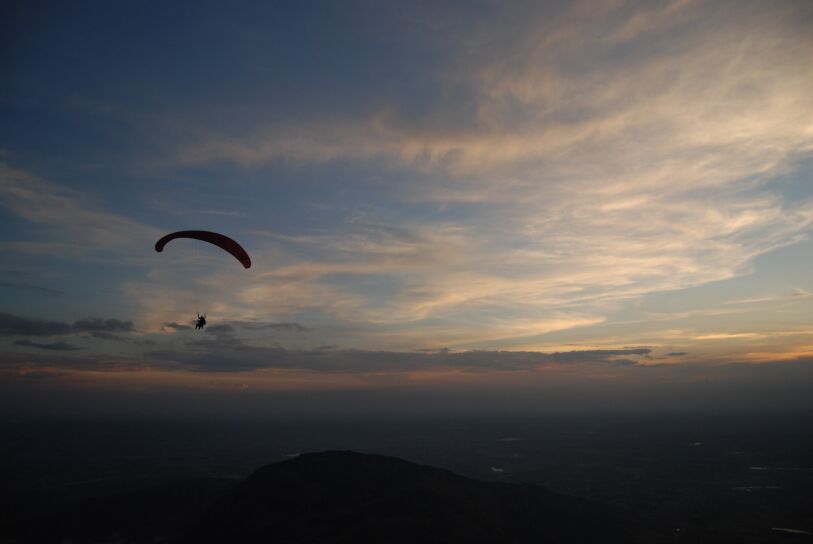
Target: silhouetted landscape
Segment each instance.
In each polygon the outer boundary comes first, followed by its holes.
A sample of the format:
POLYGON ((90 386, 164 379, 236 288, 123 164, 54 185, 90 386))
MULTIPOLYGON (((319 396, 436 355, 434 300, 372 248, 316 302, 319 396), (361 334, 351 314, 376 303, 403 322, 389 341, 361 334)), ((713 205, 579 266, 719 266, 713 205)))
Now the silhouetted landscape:
POLYGON ((583 542, 599 539, 609 542, 622 542, 619 532, 602 509, 584 501, 551 493, 537 486, 480 482, 462 477, 448 471, 413 464, 391 457, 365 455, 351 452, 327 452, 301 455, 294 460, 261 468, 216 503, 184 542, 256 542, 272 540, 288 542, 529 542, 569 540, 583 542))
POLYGON ((20 422, 3 424, 3 447, 2 542, 428 542, 808 542, 813 532, 813 443, 809 432, 811 416, 581 416, 453 417, 315 421, 174 421, 128 420, 126 425, 109 421, 20 422))

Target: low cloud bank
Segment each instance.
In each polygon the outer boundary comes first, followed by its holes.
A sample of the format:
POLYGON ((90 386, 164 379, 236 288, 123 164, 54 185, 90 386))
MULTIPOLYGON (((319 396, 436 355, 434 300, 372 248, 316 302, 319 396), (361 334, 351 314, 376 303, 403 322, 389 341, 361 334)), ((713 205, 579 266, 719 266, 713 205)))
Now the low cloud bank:
POLYGON ((124 321, 112 318, 107 319, 95 317, 82 318, 71 323, 23 317, 12 314, 0 312, 0 335, 11 336, 15 335, 48 337, 81 333, 98 333, 105 332, 112 333, 133 332, 135 329, 132 321, 124 321))
MULTIPOLYGON (((421 352, 376 351, 355 349, 294 349, 252 346, 233 336, 224 335, 219 337, 188 342, 181 348, 156 349, 130 359, 116 358, 116 364, 110 364, 111 357, 96 355, 78 359, 73 357, 39 359, 23 357, 19 354, 0 355, 0 368, 12 369, 21 366, 28 368, 40 366, 75 370, 114 371, 128 370, 133 367, 173 371, 180 370, 205 373, 248 372, 265 369, 298 370, 327 373, 394 374, 433 370, 494 371, 529 371, 545 366, 560 365, 571 366, 580 365, 633 366, 639 364, 635 359, 649 355, 650 349, 614 350, 598 350, 550 353, 501 351, 421 352), (139 363, 127 364, 128 359, 139 363)), ((79 349, 65 342, 46 344, 23 340, 15 342, 16 345, 55 350, 68 350, 79 349)))

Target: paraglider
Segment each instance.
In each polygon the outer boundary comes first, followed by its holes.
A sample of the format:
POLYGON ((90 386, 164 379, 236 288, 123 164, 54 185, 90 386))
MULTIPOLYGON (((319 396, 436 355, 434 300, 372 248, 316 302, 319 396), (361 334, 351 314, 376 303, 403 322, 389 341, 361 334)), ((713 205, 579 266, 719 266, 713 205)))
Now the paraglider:
POLYGON ((169 234, 156 241, 155 248, 156 252, 162 252, 167 243, 178 238, 189 238, 204 241, 219 247, 232 255, 247 269, 251 267, 251 260, 247 252, 234 240, 224 235, 214 232, 198 230, 191 230, 187 231, 180 231, 169 234))
MULTIPOLYGON (((247 269, 251 267, 251 261, 250 257, 243 247, 234 240, 222 234, 209 231, 195 230, 190 230, 186 231, 179 231, 165 235, 156 242, 155 249, 158 252, 162 252, 167 243, 178 238, 187 238, 194 239, 210 243, 222 249, 230 254, 234 257, 247 269)), ((195 330, 202 330, 206 323, 206 312, 202 316, 198 311, 195 323, 195 330)))

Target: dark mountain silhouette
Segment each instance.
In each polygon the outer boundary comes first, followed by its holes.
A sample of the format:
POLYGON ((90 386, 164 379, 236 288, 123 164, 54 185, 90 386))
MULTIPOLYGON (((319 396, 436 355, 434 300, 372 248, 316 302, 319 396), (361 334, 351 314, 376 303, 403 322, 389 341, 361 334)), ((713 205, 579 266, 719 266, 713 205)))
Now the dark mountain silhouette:
POLYGON ((478 481, 436 468, 414 464, 397 458, 342 451, 305 454, 293 459, 263 467, 238 484, 234 479, 212 478, 174 481, 148 488, 99 497, 80 499, 61 505, 41 503, 38 514, 19 518, 0 535, 0 542, 31 543, 150 543, 159 542, 183 544, 275 542, 280 543, 473 543, 615 543, 631 541, 622 532, 614 513, 606 506, 583 499, 557 494, 538 486, 478 481))
POLYGON ((336 543, 491 543, 596 542, 611 543, 628 541, 606 507, 581 499, 556 494, 538 486, 484 482, 463 477, 448 471, 415 464, 391 457, 334 451, 308 454, 260 469, 217 501, 194 530, 183 540, 184 544, 217 542, 336 543))

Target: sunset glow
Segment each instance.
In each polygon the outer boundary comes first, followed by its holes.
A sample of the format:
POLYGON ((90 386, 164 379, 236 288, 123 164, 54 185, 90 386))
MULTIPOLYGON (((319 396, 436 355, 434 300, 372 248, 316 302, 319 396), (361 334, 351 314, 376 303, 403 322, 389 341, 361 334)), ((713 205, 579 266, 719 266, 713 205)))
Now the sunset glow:
POLYGON ((101 4, 15 7, 3 45, 0 142, 0 407, 5 413, 46 412, 59 403, 81 410, 151 411, 159 406, 191 410, 186 398, 211 399, 206 410, 280 410, 306 399, 311 410, 360 409, 343 392, 358 394, 373 409, 459 408, 487 402, 497 410, 525 407, 576 410, 581 404, 616 408, 717 406, 748 408, 809 404, 813 368, 813 4, 805 1, 762 2, 673 0, 654 2, 595 1, 421 5, 371 2, 292 4, 256 3, 239 12, 199 3, 184 9, 101 4), (250 270, 214 246, 177 239, 159 254, 152 247, 160 235, 183 229, 210 229, 238 239, 254 261, 250 270), (209 318, 204 331, 191 330, 198 311, 209 318), (750 394, 758 383, 765 387, 758 399, 750 394))

